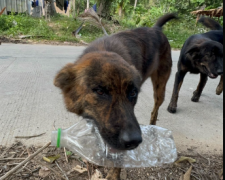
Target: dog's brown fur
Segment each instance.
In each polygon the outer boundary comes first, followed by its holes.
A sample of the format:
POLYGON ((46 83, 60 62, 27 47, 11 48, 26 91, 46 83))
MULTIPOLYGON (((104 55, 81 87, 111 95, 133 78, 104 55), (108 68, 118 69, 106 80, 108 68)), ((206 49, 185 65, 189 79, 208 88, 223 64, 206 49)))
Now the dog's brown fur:
MULTIPOLYGON (((93 119, 97 126, 104 140, 113 147, 117 149, 127 150, 136 148, 142 142, 140 128, 138 123, 134 114, 134 107, 137 101, 137 96, 141 86, 147 78, 151 77, 153 85, 155 105, 151 117, 150 124, 156 124, 159 107, 160 107, 164 100, 166 85, 170 75, 172 66, 171 51, 170 45, 166 37, 162 32, 161 27, 168 21, 176 17, 174 14, 167 14, 158 20, 157 24, 152 28, 140 28, 119 33, 111 36, 98 39, 89 46, 75 63, 66 65, 56 76, 54 84, 58 87, 62 89, 66 106, 68 110, 81 116, 93 119)), ((108 176, 108 180, 115 180, 119 179, 120 169, 112 169, 108 176)))

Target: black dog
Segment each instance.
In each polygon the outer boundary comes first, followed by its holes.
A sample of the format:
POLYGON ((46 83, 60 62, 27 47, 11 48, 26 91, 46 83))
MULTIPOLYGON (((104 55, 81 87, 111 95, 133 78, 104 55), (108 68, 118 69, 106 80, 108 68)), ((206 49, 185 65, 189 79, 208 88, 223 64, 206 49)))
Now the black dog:
POLYGON ((198 74, 200 73, 201 78, 197 89, 193 94, 192 101, 194 102, 198 102, 209 76, 210 78, 214 79, 221 75, 221 80, 218 86, 216 92, 219 96, 223 91, 223 28, 217 22, 210 18, 203 17, 198 21, 212 30, 206 33, 194 35, 189 38, 188 39, 183 46, 178 64, 178 71, 176 74, 173 93, 170 104, 167 110, 171 113, 175 113, 176 111, 179 92, 183 82, 183 80, 187 72, 198 74))

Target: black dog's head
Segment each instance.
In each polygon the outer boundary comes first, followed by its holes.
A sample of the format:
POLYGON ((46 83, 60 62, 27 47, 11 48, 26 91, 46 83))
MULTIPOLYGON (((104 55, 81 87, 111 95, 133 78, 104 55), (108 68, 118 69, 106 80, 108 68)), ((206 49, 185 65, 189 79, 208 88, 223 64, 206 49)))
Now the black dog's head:
POLYGON ((189 55, 193 65, 197 68, 198 68, 200 72, 206 74, 211 78, 216 78, 220 75, 223 75, 223 45, 217 42, 213 41, 208 41, 206 42, 202 42, 204 43, 194 45, 186 51, 186 55, 189 55))
POLYGON ((85 55, 74 64, 69 64, 60 71, 56 76, 54 84, 62 90, 66 106, 69 111, 78 114, 78 115, 92 119, 96 122, 101 135, 108 144, 115 149, 124 150, 130 150, 136 148, 142 141, 142 135, 141 130, 134 113, 134 107, 137 101, 141 83, 141 77, 135 68, 127 63, 117 54, 109 52, 92 52, 85 55))

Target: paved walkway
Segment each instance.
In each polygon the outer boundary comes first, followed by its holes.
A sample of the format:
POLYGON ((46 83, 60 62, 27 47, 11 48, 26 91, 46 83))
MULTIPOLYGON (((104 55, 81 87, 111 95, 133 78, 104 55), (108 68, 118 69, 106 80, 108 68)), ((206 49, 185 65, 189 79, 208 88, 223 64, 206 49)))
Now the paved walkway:
MULTIPOLYGON (((64 128, 69 127, 79 118, 76 115, 69 113, 65 110, 60 90, 53 86, 53 80, 56 72, 68 62, 74 62, 76 58, 80 55, 84 47, 64 46, 5 44, 0 45, 0 144, 1 145, 9 145, 13 143, 15 136, 27 136, 47 132, 44 136, 23 141, 28 145, 34 144, 37 145, 43 145, 50 140, 54 122, 56 127, 60 127, 64 128)), ((183 85, 180 96, 177 114, 173 115, 166 111, 172 93, 174 78, 176 71, 176 66, 179 55, 179 51, 173 51, 173 72, 168 83, 166 94, 166 99, 159 113, 159 120, 157 125, 172 130, 177 145, 178 151, 186 151, 188 147, 194 149, 200 152, 222 153, 223 147, 223 95, 217 96, 215 92, 219 79, 213 80, 209 80, 199 103, 193 103, 191 100, 192 94, 197 86, 199 79, 199 75, 192 75, 188 74, 183 85)), ((149 79, 144 85, 140 94, 137 106, 135 111, 138 119, 141 124, 148 124, 150 119, 150 113, 153 107, 153 101, 152 86, 149 79)))

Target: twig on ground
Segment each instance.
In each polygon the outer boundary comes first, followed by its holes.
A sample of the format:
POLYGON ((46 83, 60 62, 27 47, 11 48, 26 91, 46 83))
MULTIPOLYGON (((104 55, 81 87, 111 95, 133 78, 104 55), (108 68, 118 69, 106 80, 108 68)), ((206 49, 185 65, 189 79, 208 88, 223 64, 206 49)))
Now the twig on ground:
POLYGON ((208 161, 208 165, 210 166, 211 165, 210 160, 209 158, 205 158, 205 157, 198 153, 197 153, 199 156, 208 161))
POLYGON ((65 172, 62 170, 56 160, 55 162, 57 166, 63 174, 67 180, 69 180, 65 172))
POLYGON ((66 150, 65 146, 64 149, 65 157, 68 164, 68 159, 66 151, 66 150))
POLYGON ((57 130, 55 126, 55 120, 53 123, 53 129, 56 131, 57 130))
MULTIPOLYGON (((23 168, 14 173, 16 174, 22 172, 23 169, 29 169, 25 167, 30 163, 29 161, 23 166, 23 168)), ((31 172, 31 170, 28 171, 31 172)))
POLYGON ((18 156, 21 157, 26 151, 26 149, 24 149, 24 151, 18 156))
POLYGON ((25 160, 25 158, 3 158, 1 159, 0 160, 0 161, 4 161, 17 160, 25 160))
POLYGON ((3 180, 9 177, 10 176, 25 164, 35 157, 36 156, 42 151, 48 147, 51 143, 50 141, 49 143, 48 143, 33 154, 28 157, 22 162, 14 168, 8 172, 3 176, 0 178, 0 180, 3 180))
POLYGON ((55 175, 56 175, 61 178, 65 180, 68 180, 63 176, 57 171, 52 168, 50 168, 52 167, 47 164, 45 164, 38 160, 36 160, 37 163, 41 165, 46 167, 55 173, 55 175))
POLYGON ((15 136, 15 138, 26 138, 27 139, 41 136, 47 133, 41 133, 41 134, 29 136, 15 136))
MULTIPOLYGON (((200 180, 200 178, 196 177, 196 176, 192 174, 190 175, 198 180, 200 180)), ((179 169, 185 173, 186 173, 186 170, 183 169, 178 167, 178 169, 179 169)))
POLYGON ((88 174, 88 178, 89 176, 88 180, 91 180, 91 177, 89 169, 89 162, 86 161, 87 168, 88 174))
POLYGON ((17 142, 10 147, 6 148, 4 152, 1 154, 0 158, 4 157, 5 153, 9 151, 9 149, 10 149, 17 145, 19 143, 17 142))

